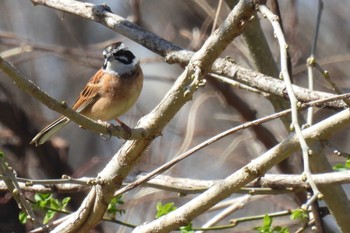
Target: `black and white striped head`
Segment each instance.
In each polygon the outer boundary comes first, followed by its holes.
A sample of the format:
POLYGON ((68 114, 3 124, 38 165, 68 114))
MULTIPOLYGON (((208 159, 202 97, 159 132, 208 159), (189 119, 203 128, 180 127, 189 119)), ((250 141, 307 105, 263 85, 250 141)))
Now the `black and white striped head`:
POLYGON ((103 52, 103 55, 105 59, 103 67, 104 70, 108 72, 117 73, 120 75, 132 71, 139 62, 138 60, 132 52, 126 47, 124 43, 120 42, 116 42, 106 47, 103 52))

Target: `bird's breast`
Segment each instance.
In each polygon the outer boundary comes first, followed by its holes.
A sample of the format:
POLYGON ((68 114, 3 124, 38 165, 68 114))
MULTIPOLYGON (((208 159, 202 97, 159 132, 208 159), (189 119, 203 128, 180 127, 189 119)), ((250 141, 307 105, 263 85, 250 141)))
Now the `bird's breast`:
POLYGON ((96 120, 101 120, 105 121, 110 120, 117 118, 125 113, 134 105, 138 98, 141 92, 143 84, 143 74, 141 69, 137 69, 134 73, 130 73, 129 76, 125 76, 121 77, 117 75, 113 75, 109 74, 103 78, 102 87, 99 93, 99 97, 96 101, 91 107, 89 113, 85 114, 92 118, 96 120))

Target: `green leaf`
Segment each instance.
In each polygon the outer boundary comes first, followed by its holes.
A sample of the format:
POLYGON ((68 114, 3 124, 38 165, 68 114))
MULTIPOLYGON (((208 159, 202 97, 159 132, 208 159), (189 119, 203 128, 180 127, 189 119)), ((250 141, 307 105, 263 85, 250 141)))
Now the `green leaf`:
MULTIPOLYGON (((158 202, 156 206, 157 212, 155 218, 160 218, 160 217, 165 215, 177 209, 173 202, 164 204, 164 205, 160 202, 158 202)), ((192 223, 189 223, 188 225, 180 227, 180 233, 193 233, 194 231, 192 227, 192 223)))
POLYGON ((35 196, 34 197, 36 201, 41 201, 46 200, 50 198, 51 198, 51 193, 35 193, 35 196))
POLYGON ((350 159, 347 159, 346 163, 345 161, 345 167, 349 169, 350 169, 350 159))
POLYGON ((180 227, 180 233, 194 233, 194 231, 192 227, 192 223, 190 223, 186 226, 184 226, 180 227))
POLYGON ((115 197, 110 201, 110 202, 107 208, 107 214, 108 214, 110 218, 115 218, 118 212, 121 215, 125 213, 125 210, 121 209, 120 209, 116 206, 124 204, 124 201, 122 199, 123 195, 119 195, 115 197))
POLYGON ((306 211, 302 209, 295 209, 297 210, 293 210, 290 216, 292 220, 296 220, 298 219, 303 220, 308 219, 308 215, 307 211, 306 211))
POLYGON ((278 226, 272 227, 273 218, 267 215, 265 215, 263 221, 263 225, 258 227, 254 227, 253 229, 261 233, 289 233, 289 229, 285 227, 278 226))
POLYGON ((344 164, 340 164, 340 163, 333 166, 332 169, 336 171, 345 171, 350 170, 350 158, 346 160, 344 164))
POLYGON ((346 171, 347 170, 345 166, 342 164, 337 164, 333 166, 332 169, 336 171, 346 171))
POLYGON ((45 215, 43 222, 43 224, 47 224, 56 214, 57 212, 52 210, 48 210, 45 215))
POLYGON ((52 198, 52 194, 50 193, 36 193, 34 197, 35 200, 38 207, 42 208, 46 206, 47 206, 51 199, 52 198))
POLYGON ((275 227, 273 227, 271 232, 276 233, 289 233, 289 229, 285 227, 277 226, 275 227))
POLYGON ((71 198, 67 197, 65 198, 61 201, 58 199, 52 197, 54 196, 50 193, 36 193, 34 196, 35 201, 34 207, 36 207, 45 211, 46 211, 43 221, 43 224, 47 224, 55 215, 58 211, 63 211, 69 202, 71 198))
POLYGON ((271 217, 267 215, 265 215, 263 221, 263 226, 267 226, 270 227, 272 225, 272 221, 273 221, 271 217))
POLYGON ((27 221, 28 216, 25 212, 21 211, 20 210, 19 217, 19 222, 20 220, 21 224, 25 224, 27 221))
POLYGON ((56 210, 60 210, 62 205, 61 204, 59 200, 54 198, 51 198, 49 203, 49 207, 56 210))
POLYGON ((157 212, 155 218, 158 218, 167 214, 175 210, 176 208, 174 204, 175 203, 167 203, 163 205, 162 204, 161 202, 158 202, 156 208, 157 208, 157 212))
POLYGON ((62 203, 61 210, 65 210, 65 208, 68 204, 71 199, 70 197, 65 197, 62 201, 62 203))

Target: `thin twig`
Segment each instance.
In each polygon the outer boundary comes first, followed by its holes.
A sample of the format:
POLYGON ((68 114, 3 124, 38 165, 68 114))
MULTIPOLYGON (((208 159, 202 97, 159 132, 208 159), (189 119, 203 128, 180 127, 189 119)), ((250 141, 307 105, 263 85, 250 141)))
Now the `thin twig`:
MULTIPOLYGON (((337 84, 334 82, 332 80, 329 72, 321 67, 321 65, 315 60, 317 59, 313 59, 312 62, 312 66, 316 68, 322 75, 324 78, 330 85, 335 92, 336 94, 340 94, 344 93, 341 88, 339 88, 337 84)), ((346 99, 342 100, 346 103, 346 105, 350 107, 350 101, 346 99)))
POLYGON ((269 95, 268 94, 268 93, 263 92, 255 88, 253 88, 247 85, 241 83, 229 78, 225 77, 225 76, 213 73, 209 73, 210 76, 220 81, 230 85, 233 87, 236 87, 243 90, 249 91, 253 93, 258 94, 265 96, 269 95))
MULTIPOLYGON (((244 208, 245 205, 253 198, 255 198, 250 195, 246 195, 242 196, 235 198, 235 202, 231 205, 227 207, 223 210, 221 211, 213 217, 203 225, 202 224, 202 228, 207 228, 211 227, 215 225, 222 220, 228 216, 232 214, 240 209, 244 208)), ((204 233, 204 231, 196 231, 196 233, 204 233)))
POLYGON ((215 31, 218 20, 220 13, 223 1, 224 0, 219 0, 218 3, 218 4, 214 20, 211 33, 213 33, 215 31))
MULTIPOLYGON (((314 58, 312 56, 307 59, 307 63, 308 79, 308 87, 310 90, 314 90, 314 78, 312 66, 311 67, 310 60, 311 62, 314 58)), ((311 107, 308 109, 307 116, 307 125, 309 126, 313 124, 313 111, 314 111, 313 107, 311 107)))
MULTIPOLYGON (((308 87, 310 90, 314 90, 314 77, 313 73, 312 64, 315 59, 316 50, 317 46, 318 35, 320 24, 323 7, 323 3, 322 0, 318 0, 318 9, 317 13, 315 30, 310 57, 307 60, 308 80, 308 87)), ((311 106, 308 110, 307 117, 307 125, 309 126, 313 124, 313 109, 311 106)), ((339 94, 341 93, 336 93, 339 94)))
MULTIPOLYGON (((266 216, 264 215, 255 215, 257 216, 252 216, 240 218, 230 220, 230 222, 236 225, 238 225, 240 223, 250 221, 262 219, 266 216)), ((283 211, 267 214, 267 216, 272 217, 278 217, 287 216, 291 214, 291 210, 286 210, 284 211, 283 211)))
POLYGON ((298 101, 294 93, 290 79, 288 71, 287 58, 287 50, 288 46, 286 42, 278 20, 278 17, 271 12, 265 5, 259 5, 259 9, 262 14, 267 17, 270 22, 271 23, 280 46, 281 68, 281 77, 285 81, 286 87, 291 104, 292 123, 292 127, 295 131, 299 141, 303 157, 304 167, 304 173, 313 191, 313 195, 305 205, 307 207, 315 200, 319 197, 320 193, 317 187, 312 179, 311 174, 309 163, 309 156, 312 152, 308 146, 304 137, 303 137, 301 128, 299 124, 298 115, 298 106, 297 108, 298 101))
POLYGON ((7 186, 8 189, 11 194, 16 201, 22 211, 28 216, 30 220, 34 222, 35 225, 40 225, 39 221, 38 220, 35 216, 33 210, 27 201, 23 192, 17 180, 17 176, 15 171, 14 171, 12 167, 9 166, 5 160, 4 155, 1 151, 0 154, 0 174, 3 174, 4 178, 4 181, 7 186))
MULTIPOLYGON (((97 184, 99 181, 98 179, 94 178, 82 177, 77 179, 77 178, 66 177, 61 179, 39 179, 41 180, 35 179, 30 179, 22 178, 18 177, 17 179, 20 183, 21 182, 25 183, 26 186, 30 186, 38 184, 47 185, 66 184, 74 184, 87 185, 89 186, 97 184)), ((0 178, 1 180, 1 176, 0 178)))
POLYGON ((323 10, 323 4, 322 0, 318 0, 318 4, 317 13, 316 21, 315 32, 312 45, 311 53, 311 57, 314 57, 316 52, 318 38, 320 25, 322 12, 323 10))

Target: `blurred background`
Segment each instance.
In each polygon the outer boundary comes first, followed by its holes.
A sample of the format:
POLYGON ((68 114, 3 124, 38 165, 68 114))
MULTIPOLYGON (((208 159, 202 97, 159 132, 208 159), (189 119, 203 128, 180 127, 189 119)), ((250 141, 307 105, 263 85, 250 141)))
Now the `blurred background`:
MULTIPOLYGON (((140 118, 150 112, 160 101, 183 70, 179 65, 167 65, 162 58, 141 46, 97 23, 41 6, 34 6, 31 1, 11 0, 2 0, 0 7, 0 56, 8 60, 44 91, 59 100, 72 105, 89 78, 103 65, 102 52, 105 46, 115 41, 124 41, 140 60, 145 76, 144 88, 136 105, 120 119, 132 128, 140 118)), ((28 144, 39 130, 60 116, 35 99, 18 89, 4 73, 0 72, 0 150, 4 152, 8 161, 21 177, 37 179, 59 178, 64 174, 74 177, 90 176, 94 178, 121 146, 124 141, 116 138, 105 139, 95 133, 81 129, 73 123, 50 142, 36 148, 28 144)), ((149 172, 183 152, 214 135, 248 120, 272 114, 274 110, 269 101, 256 94, 210 81, 196 93, 193 100, 182 109, 147 150, 129 177, 130 182, 140 173, 149 172)), ((90 0, 95 4, 106 3, 115 13, 184 48, 196 51, 212 31, 219 0, 189 0, 167 1, 163 0, 97 1, 90 0)), ((260 134, 250 128, 225 138, 197 153, 169 170, 166 174, 176 177, 208 180, 224 178, 243 166, 286 137, 288 133, 279 119, 263 125, 260 134)), ((349 86, 348 74, 350 21, 348 1, 325 1, 316 53, 318 60, 330 73, 335 82, 346 92, 349 86)), ((294 83, 307 87, 306 60, 310 53, 316 23, 317 1, 279 1, 285 34, 289 45, 294 83)), ((138 225, 153 220, 156 212, 156 202, 174 202, 177 207, 193 198, 193 194, 181 197, 176 193, 149 188, 138 188, 124 196, 126 213, 117 219, 138 225)), ((272 196, 252 196, 233 214, 223 220, 218 224, 227 224, 229 219, 294 208, 300 205, 301 198, 294 195, 276 195, 272 196)), ((0 228, 20 232, 24 229, 17 222, 18 211, 15 202, 1 191, 0 228)), ((237 38, 221 57, 230 56, 240 65, 255 69, 242 38, 237 38)), ((350 151, 345 130, 335 136, 328 149, 330 162, 335 163, 346 160, 331 154, 332 150, 350 151)), ((270 25, 266 19, 260 18, 261 25, 278 66, 278 47, 270 25)), ((130 232, 132 230, 109 222, 96 227, 96 232, 130 232)), ((193 220, 193 225, 199 227, 218 213, 218 208, 193 220)), ((329 85, 317 74, 314 89, 331 92, 329 85)), ((224 20, 230 10, 226 1, 222 1, 217 26, 224 20)), ((260 225, 262 221, 257 221, 255 225, 251 223, 238 225, 233 232, 250 232, 252 227, 260 225)), ((335 113, 333 110, 316 110, 315 122, 335 113)), ((81 203, 84 193, 75 195, 69 208, 73 210, 81 203)), ((288 165, 287 171, 300 172, 302 168, 301 164, 288 165)), ((231 196, 234 203, 242 195, 235 194, 231 196)), ((329 232, 337 232, 329 222, 329 232)), ((283 172, 280 167, 270 173, 283 172)), ((287 217, 285 223, 291 224, 287 217)), ((283 225, 283 219, 277 223, 283 225)))

